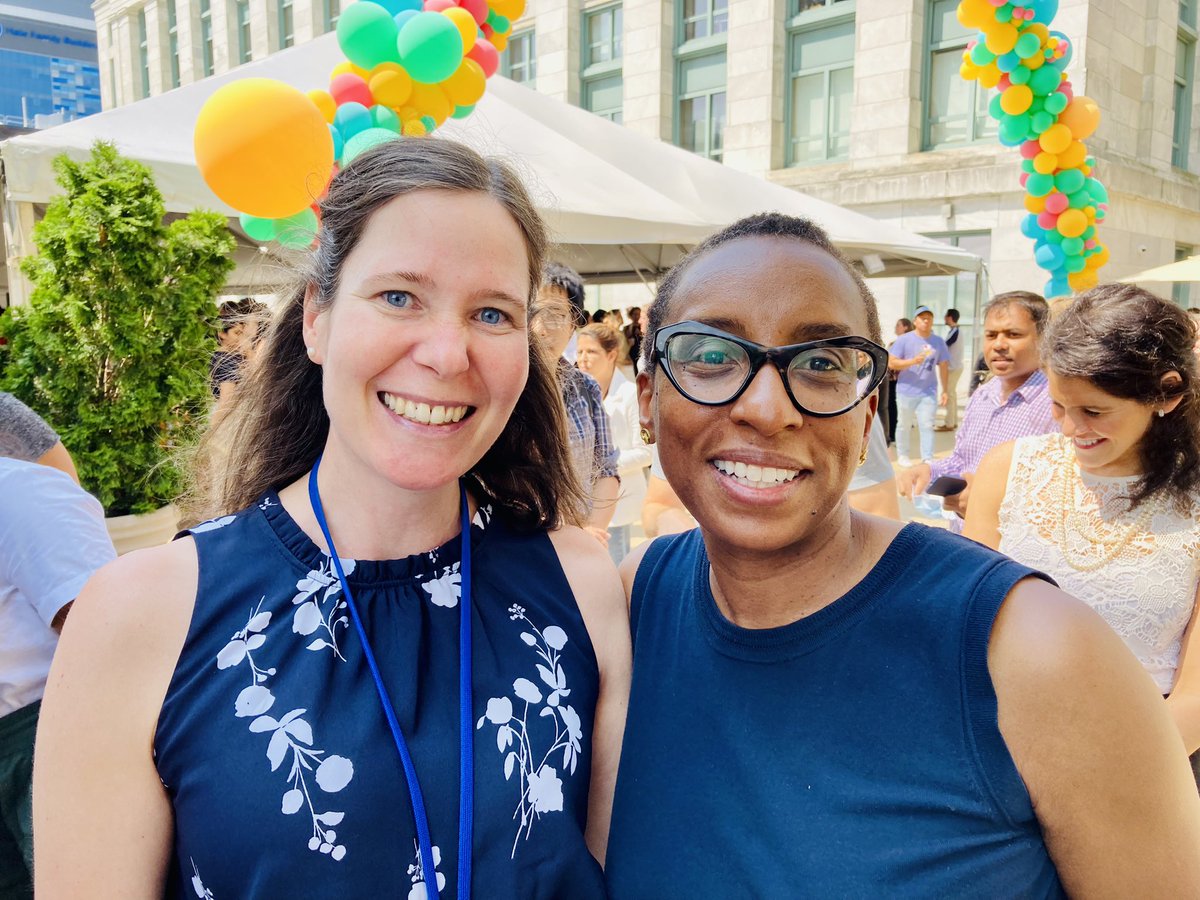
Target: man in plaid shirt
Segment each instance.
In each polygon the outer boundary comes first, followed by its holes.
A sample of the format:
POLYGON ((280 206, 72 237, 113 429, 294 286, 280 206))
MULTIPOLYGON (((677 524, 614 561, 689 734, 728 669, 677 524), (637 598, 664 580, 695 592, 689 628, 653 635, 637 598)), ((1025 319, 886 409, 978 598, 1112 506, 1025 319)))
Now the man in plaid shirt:
POLYGON ((590 376, 571 365, 562 356, 576 328, 585 321, 583 281, 575 271, 556 262, 547 265, 532 324, 547 350, 557 361, 557 374, 567 416, 568 435, 573 462, 581 483, 590 500, 584 527, 607 547, 609 526, 619 492, 619 478, 617 471, 618 451, 612 443, 609 422, 598 383, 590 376))
POLYGON ((1043 434, 1056 430, 1058 426, 1052 416, 1046 376, 1041 370, 1040 340, 1049 316, 1049 307, 1043 298, 1030 292, 1014 291, 996 295, 984 309, 984 356, 992 377, 971 396, 951 456, 912 467, 900 473, 898 484, 901 494, 910 499, 923 492, 931 482, 942 476, 957 476, 969 481, 964 492, 945 498, 944 508, 957 514, 959 518, 951 520, 951 530, 959 533, 968 502, 974 472, 989 449, 1020 437, 1043 434))

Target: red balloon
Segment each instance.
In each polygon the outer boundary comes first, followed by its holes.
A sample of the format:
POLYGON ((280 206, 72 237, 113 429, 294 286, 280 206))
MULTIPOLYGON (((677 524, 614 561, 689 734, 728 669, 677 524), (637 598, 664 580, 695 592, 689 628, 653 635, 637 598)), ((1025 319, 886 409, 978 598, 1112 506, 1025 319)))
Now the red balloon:
POLYGON ((489 13, 489 8, 487 0, 459 0, 458 6, 469 11, 478 25, 483 25, 487 20, 489 13))
POLYGON ((499 53, 492 44, 487 41, 477 41, 465 57, 472 59, 481 66, 486 77, 491 78, 499 67, 499 53))
POLYGON ((339 106, 345 103, 352 102, 359 103, 368 108, 373 105, 375 101, 367 84, 361 77, 353 73, 343 73, 336 76, 331 80, 329 92, 339 106))
POLYGON ((1020 146, 1020 153, 1023 158, 1028 160, 1032 160, 1038 156, 1042 152, 1043 152, 1037 140, 1027 141, 1020 146))
POLYGON ((425 0, 423 9, 427 12, 441 12, 455 7, 458 5, 452 0, 425 0))

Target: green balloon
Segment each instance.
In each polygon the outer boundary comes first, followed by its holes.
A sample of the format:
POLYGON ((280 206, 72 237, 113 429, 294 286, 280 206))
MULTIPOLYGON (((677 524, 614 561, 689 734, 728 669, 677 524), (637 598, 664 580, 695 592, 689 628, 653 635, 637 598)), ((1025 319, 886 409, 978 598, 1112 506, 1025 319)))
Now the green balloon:
POLYGON ((1014 48, 1018 56, 1023 59, 1029 58, 1035 55, 1041 48, 1041 41, 1037 34, 1030 32, 1026 32, 1019 37, 1014 48))
POLYGON ((1031 117, 1031 128, 1035 135, 1040 135, 1055 124, 1056 117, 1045 111, 1041 111, 1033 114, 1031 117))
POLYGON ((1028 114, 1012 115, 1006 115, 998 121, 1000 137, 1010 145, 1025 141, 1027 134, 1030 120, 1028 114))
POLYGON ((1046 112, 1056 116, 1062 113, 1066 108, 1069 102, 1065 94, 1056 91, 1046 96, 1044 108, 1046 112))
POLYGON ((275 220, 266 218, 256 217, 243 213, 239 217, 241 227, 248 237, 255 241, 262 243, 269 242, 275 238, 275 220))
POLYGON ((375 105, 370 108, 371 118, 374 126, 378 128, 385 128, 398 134, 401 130, 401 123, 397 114, 389 107, 382 105, 375 105))
POLYGON ((1013 9, 1010 3, 995 9, 994 16, 996 21, 1002 23, 1010 22, 1013 16, 1013 9))
POLYGON ((389 141, 399 139, 397 132, 381 127, 373 127, 364 130, 355 135, 346 142, 341 165, 346 166, 356 157, 367 150, 379 144, 389 141))
POLYGON ((396 44, 398 29, 395 21, 384 7, 375 3, 359 2, 348 6, 338 19, 336 30, 338 43, 343 53, 350 62, 368 70, 383 62, 399 62, 396 44))
POLYGON ((1076 273, 1082 271, 1086 266, 1086 259, 1081 255, 1067 255, 1065 262, 1065 268, 1070 273, 1076 273))
POLYGON ((1029 85, 1035 96, 1046 96, 1057 90, 1062 81, 1061 74, 1054 66, 1044 65, 1031 74, 1029 85))
POLYGON ((511 22, 507 17, 491 12, 488 17, 488 22, 496 33, 501 34, 507 33, 511 28, 511 22))
POLYGON ((290 249, 306 249, 311 245, 316 236, 318 228, 318 222, 315 212, 309 207, 300 212, 275 221, 275 238, 281 245, 290 249))
POLYGON ((1054 187, 1054 180, 1052 175, 1036 173, 1029 176, 1025 186, 1028 193, 1033 196, 1038 197, 1044 197, 1051 193, 1054 187))
POLYGON ((1068 198, 1069 206, 1075 209, 1082 209, 1091 204, 1091 198, 1089 193, 1083 190, 1069 194, 1068 198))
POLYGON ((1088 241, 1095 237, 1096 233, 1095 227, 1089 226, 1084 232, 1081 236, 1083 240, 1088 241))
POLYGON ((1003 121, 1007 114, 1003 108, 1001 95, 998 93, 992 97, 989 103, 988 111, 990 116, 997 121, 1003 121))
POLYGON ((1010 82, 1015 85, 1027 85, 1032 77, 1032 73, 1029 69, 1022 65, 1018 65, 1009 75, 1010 82))
POLYGON ((1082 254, 1085 248, 1085 242, 1079 237, 1073 238, 1063 238, 1061 244, 1064 253, 1069 256, 1076 256, 1082 254))
POLYGON ((474 104, 466 106, 457 106, 450 117, 457 119, 464 119, 470 115, 474 111, 475 105, 474 104))
POLYGON ((425 126, 427 134, 431 134, 437 129, 437 122, 431 115, 422 115, 419 120, 425 126))
POLYGON ((984 41, 980 41, 970 50, 970 59, 976 66, 983 67, 989 65, 996 59, 996 55, 991 52, 987 47, 984 41))
POLYGON ((1020 166, 1023 172, 1031 175, 1035 173, 1036 171, 1032 160, 1027 159, 1023 159, 1020 166))
POLYGON ((438 12, 421 12, 409 19, 400 30, 396 41, 401 63, 415 81, 428 84, 440 83, 454 73, 462 62, 464 51, 462 36, 452 20, 438 12))
POLYGON ((1088 178, 1086 182, 1086 189, 1094 202, 1098 204, 1109 202, 1109 196, 1106 187, 1098 179, 1092 178, 1088 178))
POLYGON ((1075 194, 1083 189, 1085 182, 1085 177, 1080 169, 1067 169, 1055 176, 1055 186, 1062 194, 1075 194))
POLYGON ((1061 234, 1057 229, 1050 229, 1045 232, 1045 238, 1048 243, 1057 244, 1061 245, 1065 240, 1061 234))

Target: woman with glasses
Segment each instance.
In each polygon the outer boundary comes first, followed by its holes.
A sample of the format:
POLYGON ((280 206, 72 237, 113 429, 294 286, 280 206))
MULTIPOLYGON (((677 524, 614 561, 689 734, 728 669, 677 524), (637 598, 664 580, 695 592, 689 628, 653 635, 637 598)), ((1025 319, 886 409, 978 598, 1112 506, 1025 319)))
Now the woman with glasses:
POLYGON ((644 373, 639 376, 640 420, 656 444, 665 474, 697 521, 698 529, 640 546, 621 566, 631 603, 634 673, 606 870, 611 897, 807 896, 1008 897, 1194 895, 1200 887, 1200 804, 1166 712, 1133 658, 1100 619, 1031 570, 948 532, 851 513, 844 495, 865 448, 887 362, 872 294, 822 231, 806 221, 770 213, 742 220, 700 244, 662 281, 648 317, 644 373), (1084 694, 1063 687, 1082 680, 1093 688, 1084 694))

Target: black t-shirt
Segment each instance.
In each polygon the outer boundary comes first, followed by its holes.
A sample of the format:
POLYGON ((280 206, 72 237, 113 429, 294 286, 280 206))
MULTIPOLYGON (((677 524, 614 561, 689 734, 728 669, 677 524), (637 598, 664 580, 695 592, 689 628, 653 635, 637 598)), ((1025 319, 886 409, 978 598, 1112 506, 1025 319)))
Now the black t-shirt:
POLYGON ((244 360, 241 354, 219 350, 213 353, 210 365, 210 380, 212 392, 215 397, 220 395, 220 384, 227 382, 239 382, 241 374, 241 370, 244 360))

